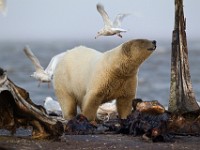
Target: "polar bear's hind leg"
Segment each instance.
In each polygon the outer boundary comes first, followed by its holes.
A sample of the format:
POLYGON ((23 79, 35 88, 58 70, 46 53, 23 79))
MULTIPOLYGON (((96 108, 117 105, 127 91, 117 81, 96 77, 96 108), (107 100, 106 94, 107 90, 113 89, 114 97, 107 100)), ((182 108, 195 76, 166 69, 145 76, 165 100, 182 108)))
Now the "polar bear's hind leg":
POLYGON ((61 96, 60 97, 58 93, 57 95, 58 95, 59 102, 62 110, 63 118, 68 119, 73 119, 77 114, 77 105, 76 100, 72 97, 66 92, 61 94, 63 95, 61 96), (64 98, 63 100, 61 99, 64 98))

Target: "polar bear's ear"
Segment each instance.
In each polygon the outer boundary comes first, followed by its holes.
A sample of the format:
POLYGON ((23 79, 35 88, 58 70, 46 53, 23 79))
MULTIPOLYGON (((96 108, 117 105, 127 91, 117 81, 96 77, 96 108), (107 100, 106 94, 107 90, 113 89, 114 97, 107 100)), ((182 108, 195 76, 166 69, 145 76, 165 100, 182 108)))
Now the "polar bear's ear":
POLYGON ((127 42, 123 44, 122 45, 122 53, 125 55, 130 56, 131 47, 132 45, 132 41, 128 41, 130 42, 127 42))

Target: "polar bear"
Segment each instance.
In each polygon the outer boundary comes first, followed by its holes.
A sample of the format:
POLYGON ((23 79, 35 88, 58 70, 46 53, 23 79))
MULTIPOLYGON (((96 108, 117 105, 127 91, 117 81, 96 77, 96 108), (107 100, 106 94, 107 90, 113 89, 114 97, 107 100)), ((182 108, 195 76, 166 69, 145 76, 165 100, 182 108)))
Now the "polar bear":
POLYGON ((77 113, 77 106, 79 106, 83 115, 87 117, 89 121, 94 121, 96 117, 96 113, 99 106, 103 103, 116 99, 116 103, 118 114, 121 119, 126 119, 131 112, 132 108, 132 101, 135 97, 137 88, 137 76, 140 65, 149 57, 156 48, 156 42, 154 39, 153 41, 145 39, 136 39, 124 43, 115 48, 102 53, 93 49, 86 47, 82 46, 76 47, 70 50, 67 50, 56 66, 54 73, 53 82, 56 96, 61 106, 62 111, 64 119, 71 119, 75 117, 77 113))

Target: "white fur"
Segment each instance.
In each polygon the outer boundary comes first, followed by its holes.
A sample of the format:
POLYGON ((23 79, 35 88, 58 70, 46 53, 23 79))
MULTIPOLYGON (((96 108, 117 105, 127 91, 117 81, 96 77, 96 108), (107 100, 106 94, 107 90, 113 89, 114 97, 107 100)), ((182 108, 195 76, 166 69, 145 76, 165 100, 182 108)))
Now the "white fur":
POLYGON ((135 97, 137 86, 137 75, 140 64, 153 52, 146 49, 155 47, 155 45, 152 45, 152 41, 144 40, 132 40, 115 48, 104 53, 102 53, 93 49, 82 46, 67 51, 60 60, 55 70, 54 75, 54 84, 55 92, 60 103, 62 109, 63 115, 65 119, 69 119, 73 118, 76 114, 76 109, 77 105, 80 106, 83 115, 84 115, 90 120, 94 120, 96 116, 97 108, 103 103, 116 99, 116 103, 118 112, 120 118, 126 118, 128 114, 130 114, 132 107, 132 101, 135 97))

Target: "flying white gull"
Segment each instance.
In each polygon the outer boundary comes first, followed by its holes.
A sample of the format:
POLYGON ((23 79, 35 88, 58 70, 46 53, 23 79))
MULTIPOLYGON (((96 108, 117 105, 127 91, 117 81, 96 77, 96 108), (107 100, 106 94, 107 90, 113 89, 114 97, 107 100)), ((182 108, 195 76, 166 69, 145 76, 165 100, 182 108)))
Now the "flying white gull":
POLYGON ((101 15, 103 19, 104 25, 104 26, 99 32, 98 31, 96 36, 95 39, 100 36, 108 36, 115 35, 115 34, 122 38, 121 32, 126 32, 127 30, 121 28, 121 23, 124 18, 125 17, 129 15, 130 14, 118 14, 113 22, 110 19, 108 15, 104 9, 103 5, 99 4, 97 4, 97 9, 98 11, 101 15))
POLYGON ((33 53, 29 47, 30 46, 26 46, 24 49, 24 51, 27 57, 31 60, 33 65, 34 65, 35 69, 35 71, 31 76, 40 81, 41 82, 46 82, 50 83, 53 77, 53 74, 56 66, 58 62, 62 57, 65 53, 65 52, 59 54, 54 56, 51 60, 49 64, 45 70, 44 69, 41 65, 39 61, 35 55, 33 53))
POLYGON ((5 17, 6 15, 7 9, 6 4, 6 0, 0 0, 0 13, 2 13, 5 17))
POLYGON ((44 102, 44 107, 46 110, 48 114, 53 115, 61 116, 62 115, 62 111, 60 105, 58 101, 54 100, 50 97, 46 97, 45 101, 44 102))
POLYGON ((27 57, 31 60, 33 65, 34 65, 35 68, 35 72, 31 75, 33 77, 41 82, 49 82, 47 83, 51 82, 51 78, 44 70, 36 56, 32 53, 31 49, 27 46, 24 48, 24 51, 27 57))

